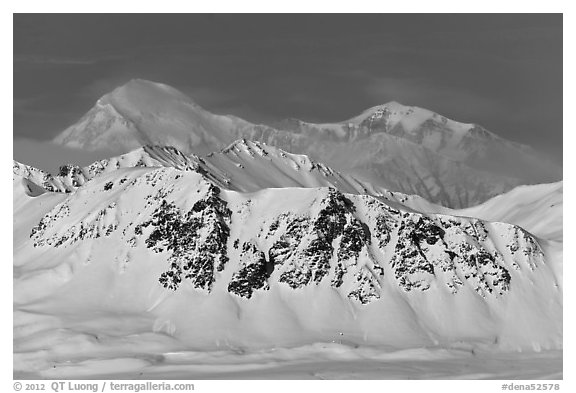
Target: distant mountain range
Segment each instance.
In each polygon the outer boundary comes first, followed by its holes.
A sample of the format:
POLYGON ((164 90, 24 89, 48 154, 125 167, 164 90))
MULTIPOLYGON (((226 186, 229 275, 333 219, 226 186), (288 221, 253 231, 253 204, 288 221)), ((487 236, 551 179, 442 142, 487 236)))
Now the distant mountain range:
POLYGON ((239 139, 263 142, 291 153, 305 154, 338 170, 381 187, 406 194, 417 194, 432 202, 455 208, 467 207, 487 200, 518 185, 557 181, 562 177, 562 170, 529 147, 505 140, 477 125, 459 123, 422 108, 409 107, 393 102, 371 108, 351 119, 333 124, 313 124, 293 119, 280 122, 274 126, 256 125, 234 116, 213 114, 202 108, 182 93, 167 85, 141 80, 133 80, 99 99, 94 107, 75 124, 65 130, 55 138, 55 142, 70 147, 88 150, 108 150, 118 154, 125 153, 144 145, 172 146, 185 153, 193 153, 200 156, 219 151, 239 139))

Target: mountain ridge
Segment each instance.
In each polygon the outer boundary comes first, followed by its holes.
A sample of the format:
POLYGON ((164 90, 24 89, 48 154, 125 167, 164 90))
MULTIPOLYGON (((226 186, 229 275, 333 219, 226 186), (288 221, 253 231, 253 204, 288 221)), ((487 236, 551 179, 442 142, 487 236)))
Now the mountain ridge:
MULTIPOLYGON (((213 342, 226 338, 222 330, 239 324, 251 326, 255 310, 249 303, 271 302, 265 309, 271 314, 260 321, 280 318, 305 336, 321 334, 318 327, 330 321, 354 341, 391 344, 397 339, 405 343, 450 343, 463 339, 487 343, 496 340, 502 348, 556 347, 561 339, 557 316, 561 305, 553 263, 532 236, 517 226, 446 215, 425 214, 366 195, 343 193, 332 187, 308 188, 268 188, 248 193, 222 189, 200 172, 167 167, 135 166, 115 169, 93 178, 81 187, 50 202, 52 208, 30 224, 28 239, 17 239, 15 261, 15 305, 37 304, 53 299, 78 299, 74 288, 93 288, 80 297, 90 304, 94 303, 116 312, 146 310, 156 317, 156 330, 189 342, 213 342), (204 313, 200 324, 182 314, 183 304, 209 304, 225 300, 237 305, 214 313, 204 313), (338 323, 327 314, 311 320, 317 301, 335 311, 353 310, 354 320, 338 323), (383 320, 376 324, 370 315, 375 306, 387 315, 393 312, 399 324, 411 328, 401 334, 383 320), (106 277, 105 289, 89 284, 96 277, 106 277), (206 333, 204 324, 219 321, 225 325, 206 333), (533 324, 518 325, 518 317, 533 324), (139 295, 124 299, 125 293, 134 292, 139 295), (310 304, 298 304, 305 297, 310 304), (274 306, 281 298, 283 306, 274 306)), ((276 333, 249 332, 242 329, 241 335, 229 341, 242 345, 261 334, 273 343, 276 333)), ((46 203, 50 193, 28 198, 28 204, 46 203)))
POLYGON ((44 191, 70 193, 94 178, 121 168, 142 167, 172 167, 179 170, 200 172, 215 184, 225 189, 244 192, 253 192, 268 188, 305 187, 333 187, 343 192, 358 194, 368 194, 410 207, 416 210, 433 211, 442 211, 442 207, 432 204, 420 197, 391 191, 357 179, 352 176, 341 173, 304 155, 296 155, 263 143, 240 139, 218 152, 211 153, 203 158, 190 154, 185 154, 173 147, 150 145, 145 145, 123 155, 100 160, 84 167, 73 165, 62 165, 57 176, 14 161, 14 173, 44 191))
POLYGON ((305 154, 342 172, 347 172, 382 187, 407 194, 417 194, 435 203, 456 208, 474 205, 521 184, 539 182, 543 179, 558 180, 559 170, 550 163, 540 158, 531 148, 504 140, 478 126, 455 122, 425 109, 405 106, 395 102, 376 106, 347 121, 330 124, 314 124, 297 120, 290 125, 278 128, 250 123, 235 116, 212 114, 175 89, 162 84, 140 80, 134 80, 104 96, 101 102, 112 101, 119 116, 94 107, 81 121, 71 126, 54 139, 57 143, 88 149, 116 149, 115 154, 124 153, 144 144, 171 145, 186 153, 204 155, 223 149, 235 140, 244 138, 265 143, 295 154, 305 154), (460 184, 466 184, 465 191, 460 184))

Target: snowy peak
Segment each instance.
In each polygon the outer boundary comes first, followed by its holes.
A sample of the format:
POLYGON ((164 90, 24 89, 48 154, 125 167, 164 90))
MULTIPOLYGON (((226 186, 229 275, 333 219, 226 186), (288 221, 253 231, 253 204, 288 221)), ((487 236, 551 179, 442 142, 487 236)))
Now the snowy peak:
POLYGON ((392 101, 385 104, 372 107, 366 110, 359 115, 348 120, 342 123, 350 123, 364 126, 370 128, 375 125, 374 130, 389 131, 396 127, 400 127, 406 132, 410 134, 416 134, 424 132, 431 126, 435 125, 439 131, 449 132, 454 138, 463 138, 467 133, 478 139, 494 139, 499 137, 483 128, 475 124, 465 123, 455 121, 435 112, 424 108, 413 106, 407 106, 395 101, 392 101))
POLYGON ((477 124, 463 123, 452 120, 444 116, 424 108, 404 105, 396 101, 392 101, 387 103, 369 108, 357 116, 350 119, 334 125, 308 123, 292 121, 285 124, 291 124, 292 130, 301 124, 313 129, 336 130, 335 126, 339 124, 341 129, 336 134, 349 141, 360 138, 367 138, 376 133, 385 133, 419 145, 427 149, 453 160, 464 162, 483 157, 493 146, 487 146, 495 143, 506 145, 509 149, 532 153, 536 153, 527 146, 515 142, 507 141, 477 124))
MULTIPOLYGON (((562 170, 528 147, 502 139, 477 125, 460 123, 425 109, 391 102, 368 109, 360 115, 345 122, 315 124, 293 119, 282 122, 275 127, 253 124, 234 116, 215 115, 201 108, 182 93, 166 85, 140 80, 134 80, 101 98, 83 118, 56 138, 56 142, 72 147, 93 150, 113 150, 112 155, 125 153, 143 145, 173 146, 186 154, 192 153, 202 155, 221 150, 240 138, 265 143, 295 154, 304 154, 341 172, 353 174, 379 186, 406 194, 417 194, 433 202, 457 209, 480 203, 517 185, 556 181, 562 177, 562 170)), ((259 154, 258 148, 254 146, 246 149, 246 154, 259 154)))
MULTIPOLYGON (((128 117, 141 116, 159 117, 166 115, 174 114, 183 109, 189 109, 200 113, 205 111, 187 96, 179 91, 167 85, 159 83, 138 79, 134 79, 124 85, 117 88, 110 93, 102 97, 98 102, 112 105, 128 117)), ((157 131, 161 133, 162 129, 157 131)))
POLYGON ((36 168, 14 161, 13 162, 13 170, 14 180, 22 179, 27 189, 26 193, 30 196, 37 196, 47 191, 52 192, 68 193, 72 192, 77 188, 84 184, 88 179, 82 168, 75 165, 66 164, 60 167, 59 174, 55 176, 36 168))
POLYGON ((197 106, 192 99, 176 89, 168 85, 141 79, 132 79, 131 81, 115 89, 110 93, 104 96, 101 100, 109 100, 113 102, 120 102, 124 101, 131 102, 138 101, 143 110, 146 104, 152 105, 157 109, 159 104, 164 105, 171 102, 182 102, 190 105, 197 106))
POLYGON ((412 115, 416 109, 418 111, 417 115, 424 119, 432 117, 434 113, 425 109, 407 106, 395 101, 392 101, 387 103, 368 108, 359 115, 352 118, 346 121, 348 123, 360 124, 366 122, 371 122, 383 118, 389 121, 396 123, 403 118, 412 115))
POLYGON ((146 145, 126 154, 119 156, 97 161, 85 167, 70 164, 62 165, 59 170, 58 174, 54 175, 33 167, 14 161, 13 168, 13 175, 23 178, 46 191, 55 192, 71 193, 89 181, 100 175, 113 172, 119 169, 145 167, 171 167, 184 171, 197 171, 203 161, 194 155, 187 156, 175 148, 150 145, 146 145))
POLYGON ((441 207, 433 204, 420 197, 391 191, 359 179, 351 175, 340 172, 303 154, 292 154, 273 146, 263 143, 242 139, 235 142, 220 152, 209 154, 204 160, 207 166, 207 172, 213 172, 218 171, 226 176, 226 188, 246 192, 252 192, 267 188, 302 187, 306 188, 331 187, 343 192, 353 194, 368 194, 392 204, 400 204, 418 211, 438 211, 441 207))
POLYGON ((54 142, 73 148, 80 148, 90 150, 104 150, 113 146, 120 146, 131 149, 138 147, 144 142, 143 136, 139 131, 137 125, 131 120, 120 113, 113 104, 103 97, 75 124, 69 127, 55 138, 54 142))
POLYGON ((194 155, 186 155, 176 148, 169 146, 146 145, 129 153, 101 161, 90 166, 95 167, 100 166, 113 169, 116 168, 142 167, 172 167, 181 170, 197 170, 201 159, 194 155))
MULTIPOLYGON (((201 110, 187 97, 175 89, 163 84, 143 80, 135 79, 105 95, 99 99, 91 110, 76 123, 55 138, 55 142, 71 147, 93 150, 105 150, 117 145, 119 150, 126 149, 131 150, 144 144, 153 143, 156 138, 161 136, 148 133, 144 123, 145 117, 154 117, 169 116, 173 107, 180 105, 188 106, 201 110)), ((157 130, 160 135, 161 130, 157 130)))
POLYGON ((111 150, 117 153, 124 153, 144 144, 154 144, 175 147, 187 153, 193 152, 206 153, 217 150, 232 140, 233 130, 244 125, 244 121, 235 117, 215 115, 203 109, 182 93, 168 85, 141 80, 133 80, 98 99, 93 108, 75 124, 71 126, 55 138, 55 142, 71 147, 93 150, 111 150))
MULTIPOLYGON (((261 142, 251 141, 244 139, 240 139, 221 151, 221 153, 230 157, 234 156, 239 160, 245 160, 249 157, 257 157, 261 158, 268 157, 270 161, 276 161, 281 160, 286 162, 290 162, 292 167, 297 171, 303 169, 309 171, 319 168, 328 172, 332 173, 334 172, 324 165, 311 160, 308 156, 301 154, 295 154, 289 153, 281 149, 273 147, 261 142)), ((212 157, 216 154, 210 154, 209 157, 212 157)))
POLYGON ((220 152, 209 154, 205 160, 213 166, 229 174, 232 188, 244 191, 254 191, 265 188, 296 187, 313 187, 334 186, 346 192, 358 193, 367 191, 357 180, 340 174, 325 165, 316 162, 305 155, 292 154, 264 143, 242 139, 235 142, 220 152))
POLYGON ((469 150, 474 146, 465 146, 474 143, 483 144, 496 139, 504 141, 492 133, 477 125, 457 122, 432 111, 419 107, 403 105, 397 102, 388 103, 370 108, 358 116, 349 120, 348 122, 369 130, 367 134, 384 132, 420 145, 435 152, 446 156, 457 161, 468 160, 473 152, 469 150))
MULTIPOLYGON (((467 167, 474 170, 487 172, 507 177, 513 182, 517 180, 527 183, 559 180, 562 175, 560 168, 528 146, 506 140, 478 125, 458 122, 426 109, 412 106, 406 106, 396 102, 392 102, 370 108, 359 115, 344 122, 332 124, 291 123, 291 130, 298 135, 306 134, 319 141, 323 140, 329 143, 348 144, 350 150, 355 150, 356 145, 363 145, 372 152, 366 155, 366 165, 371 165, 379 161, 387 162, 381 172, 401 164, 390 158, 390 150, 399 149, 399 156, 403 153, 413 155, 415 169, 425 171, 422 166, 428 159, 433 159, 435 164, 452 167, 451 170, 467 167), (381 150, 376 148, 381 144, 381 150), (396 145, 394 149, 389 148, 396 145)), ((349 162, 338 165, 326 158, 325 161, 342 170, 341 165, 350 166, 349 162)), ((459 206, 455 200, 447 202, 452 206, 459 206)), ((338 158, 339 161, 350 161, 351 159, 338 158)), ((451 180, 439 177, 443 182, 451 180)), ((353 165, 362 160, 356 159, 353 165)), ((439 183, 440 187, 448 185, 439 183)), ((340 152, 345 153, 343 147, 340 152)))
POLYGON ((265 156, 269 153, 266 150, 266 144, 254 141, 251 141, 243 138, 233 142, 227 147, 221 150, 222 153, 227 154, 247 154, 251 156, 257 154, 261 156, 265 156))

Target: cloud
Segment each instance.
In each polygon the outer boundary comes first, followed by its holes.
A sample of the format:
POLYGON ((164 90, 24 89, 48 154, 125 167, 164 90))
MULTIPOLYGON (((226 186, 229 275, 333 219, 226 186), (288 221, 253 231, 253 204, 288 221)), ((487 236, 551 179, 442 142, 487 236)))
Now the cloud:
POLYGON ((17 55, 13 57, 15 63, 23 63, 43 65, 91 65, 96 63, 98 61, 95 59, 80 58, 60 57, 34 55, 17 55))
POLYGON ((100 78, 93 80, 86 85, 79 88, 79 92, 77 94, 79 97, 93 101, 95 101, 102 96, 112 91, 116 88, 123 85, 129 81, 134 78, 130 75, 126 75, 122 74, 113 76, 100 78))
POLYGON ((66 118, 75 117, 77 113, 70 110, 54 110, 53 106, 58 104, 57 103, 60 97, 51 95, 43 95, 24 98, 13 98, 13 115, 18 116, 52 118, 66 118))
POLYGON ((209 110, 224 107, 230 105, 230 103, 238 102, 239 98, 238 95, 221 89, 217 89, 209 87, 191 87, 183 86, 180 90, 195 102, 209 110))
POLYGON ((101 53, 99 54, 84 56, 64 56, 33 54, 14 54, 13 61, 16 66, 28 65, 37 66, 61 66, 65 67, 70 66, 91 66, 102 63, 120 61, 130 57, 130 53, 101 53))

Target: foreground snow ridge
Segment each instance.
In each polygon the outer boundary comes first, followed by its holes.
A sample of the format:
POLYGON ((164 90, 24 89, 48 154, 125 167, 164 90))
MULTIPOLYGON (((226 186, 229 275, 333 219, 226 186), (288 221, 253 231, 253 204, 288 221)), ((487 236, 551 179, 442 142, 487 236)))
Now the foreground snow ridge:
MULTIPOLYGON (((535 350, 562 348, 562 295, 558 253, 517 225, 442 214, 422 213, 416 209, 423 204, 416 198, 394 194, 355 180, 302 156, 294 155, 250 141, 239 141, 217 154, 203 158, 183 154, 174 148, 146 147, 47 179, 43 173, 20 164, 14 164, 15 210, 14 301, 24 327, 36 320, 38 329, 88 329, 96 314, 103 325, 98 337, 120 329, 128 334, 168 334, 181 349, 264 348, 344 340, 351 345, 383 346, 392 348, 475 346, 504 350, 535 350), (34 310, 56 318, 38 325, 34 310), (290 187, 281 187, 284 180, 290 178, 290 187), (124 322, 113 322, 122 314, 124 322)), ((22 371, 42 367, 37 361, 20 363, 22 371)), ((23 349, 35 345, 24 340, 23 349)))

